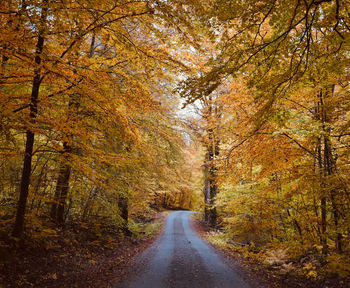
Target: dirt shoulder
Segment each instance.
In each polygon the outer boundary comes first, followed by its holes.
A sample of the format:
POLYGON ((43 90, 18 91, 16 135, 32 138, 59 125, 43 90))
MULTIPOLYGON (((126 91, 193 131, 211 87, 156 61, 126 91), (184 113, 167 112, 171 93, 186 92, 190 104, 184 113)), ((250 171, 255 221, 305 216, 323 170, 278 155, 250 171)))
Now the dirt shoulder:
POLYGON ((80 239, 71 231, 66 231, 56 239, 50 245, 40 246, 27 243, 25 246, 15 252, 11 251, 7 252, 10 256, 0 262, 0 288, 11 287, 11 288, 20 287, 34 287, 36 288, 47 287, 53 288, 58 287, 65 287, 106 288, 118 283, 125 273, 129 265, 133 262, 134 258, 150 246, 161 232, 166 213, 161 212, 149 223, 152 227, 152 233, 141 232, 139 237, 127 237, 116 239, 111 239, 107 242, 103 243, 99 241, 89 241, 89 239, 80 239))
POLYGON ((254 287, 273 288, 350 288, 350 279, 342 279, 335 275, 330 275, 326 278, 322 279, 313 279, 305 276, 288 273, 281 273, 281 271, 277 271, 268 266, 246 258, 243 255, 236 251, 228 248, 224 248, 209 241, 208 234, 212 231, 204 223, 195 218, 191 218, 192 224, 195 230, 201 237, 203 239, 226 256, 233 266, 238 267, 242 272, 246 281, 254 287))

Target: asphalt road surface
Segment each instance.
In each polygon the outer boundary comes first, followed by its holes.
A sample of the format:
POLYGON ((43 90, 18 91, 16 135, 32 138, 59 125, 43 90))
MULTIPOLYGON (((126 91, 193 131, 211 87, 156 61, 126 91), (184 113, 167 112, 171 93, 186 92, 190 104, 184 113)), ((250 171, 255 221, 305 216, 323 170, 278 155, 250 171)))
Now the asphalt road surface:
POLYGON ((214 288, 224 288, 228 287, 241 288, 251 288, 248 284, 243 281, 238 270, 231 267, 221 255, 198 236, 191 226, 189 219, 189 215, 194 212, 183 211, 177 211, 171 213, 167 218, 164 232, 150 248, 137 258, 134 265, 129 271, 127 278, 119 285, 114 287, 127 288, 160 288, 164 287, 181 288, 203 288, 207 287, 214 288))

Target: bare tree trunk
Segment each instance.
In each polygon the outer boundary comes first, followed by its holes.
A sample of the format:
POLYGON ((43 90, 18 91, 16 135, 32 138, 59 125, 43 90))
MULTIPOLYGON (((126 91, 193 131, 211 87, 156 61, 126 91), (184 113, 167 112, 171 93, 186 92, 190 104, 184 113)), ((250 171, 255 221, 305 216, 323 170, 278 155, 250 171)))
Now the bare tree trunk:
MULTIPOLYGON (((321 90, 319 97, 320 109, 320 116, 323 130, 324 134, 322 137, 323 141, 323 176, 325 177, 330 176, 334 174, 336 169, 336 164, 334 158, 332 154, 332 149, 329 137, 330 128, 326 126, 329 121, 324 100, 325 102, 325 97, 329 96, 329 94, 334 92, 334 85, 324 92, 321 90)), ((338 230, 339 222, 339 217, 338 206, 336 202, 336 194, 333 188, 329 192, 332 206, 333 218, 334 222, 335 230, 338 230)), ((335 240, 338 251, 342 253, 342 233, 336 232, 337 236, 335 240)))
MULTIPOLYGON (((215 162, 215 156, 219 156, 219 150, 218 145, 219 144, 215 143, 211 145, 210 145, 208 153, 209 160, 208 179, 209 197, 208 222, 210 226, 215 227, 217 226, 217 211, 215 205, 215 198, 217 194, 217 182, 216 184, 217 178, 217 168, 215 162)), ((213 134, 211 137, 214 137, 213 134)), ((213 141, 215 141, 213 138, 213 141)))
POLYGON ((71 167, 69 164, 65 164, 62 171, 63 171, 62 176, 62 184, 57 209, 57 213, 56 217, 57 223, 61 226, 63 226, 64 222, 64 214, 66 202, 67 194, 68 196, 69 186, 69 181, 71 173, 71 167))
MULTIPOLYGON (((209 221, 209 225, 213 227, 216 227, 217 225, 217 211, 215 205, 215 198, 217 193, 216 176, 214 171, 213 171, 209 174, 211 174, 210 185, 210 205, 209 216, 210 214, 209 221)), ((211 169, 215 169, 214 167, 211 169)))
POLYGON ((208 103, 208 109, 206 118, 208 127, 207 128, 208 138, 206 159, 205 160, 205 166, 206 168, 205 173, 206 177, 205 190, 205 203, 207 211, 205 212, 206 216, 206 220, 209 225, 213 227, 217 227, 217 211, 215 205, 215 199, 217 192, 217 169, 215 159, 219 154, 219 142, 217 138, 217 122, 219 119, 218 111, 218 107, 214 105, 212 101, 212 98, 209 94, 208 103))
MULTIPOLYGON (((69 189, 69 181, 71 173, 71 166, 67 163, 62 163, 59 171, 54 198, 54 202, 52 204, 50 213, 50 217, 55 221, 61 226, 64 224, 64 212, 65 204, 69 189)), ((63 144, 64 149, 63 152, 64 157, 67 157, 71 152, 71 148, 66 141, 63 144)), ((67 161, 68 163, 68 159, 64 159, 67 161)))
POLYGON ((204 200, 205 208, 204 206, 205 211, 204 212, 204 216, 205 222, 209 223, 209 216, 210 198, 210 192, 209 173, 208 165, 209 161, 209 152, 207 152, 205 158, 205 167, 204 174, 205 180, 203 193, 204 195, 204 200))
POLYGON ((129 202, 127 197, 123 196, 119 196, 118 202, 118 206, 121 214, 120 214, 124 222, 122 227, 124 234, 130 236, 131 234, 131 233, 128 227, 128 220, 129 206, 129 202))
MULTIPOLYGON (((19 237, 23 233, 24 225, 25 214, 27 203, 31 173, 31 168, 33 154, 34 138, 34 132, 29 129, 26 132, 26 136, 25 153, 24 157, 21 181, 20 186, 20 192, 16 214, 15 224, 12 233, 13 237, 19 237)), ((47 8, 46 6, 42 8, 40 33, 39 34, 36 45, 35 58, 35 64, 34 75, 32 85, 32 89, 30 103, 30 117, 32 124, 37 116, 38 108, 38 101, 40 85, 42 80, 41 77, 41 69, 42 55, 44 44, 43 25, 46 20, 47 12, 47 8)), ((45 4, 47 4, 49 0, 44 0, 45 4)))
POLYGON ((164 192, 163 203, 163 207, 165 208, 169 207, 167 205, 167 196, 166 192, 164 192))
POLYGON ((64 174, 64 167, 60 167, 60 168, 57 180, 55 192, 53 201, 51 205, 50 215, 51 219, 55 221, 56 219, 58 202, 60 197, 61 190, 64 174))
MULTIPOLYGON (((322 251, 323 255, 327 255, 328 251, 327 237, 326 232, 327 234, 327 202, 326 197, 323 195, 321 197, 321 230, 320 239, 322 247, 322 251)), ((321 188, 323 189, 324 185, 323 174, 324 168, 322 154, 322 138, 318 136, 317 141, 317 146, 316 151, 317 153, 318 173, 320 177, 321 181, 321 188)), ((317 120, 321 121, 322 123, 323 119, 323 115, 322 108, 323 103, 322 98, 322 89, 319 93, 319 102, 317 103, 317 107, 315 115, 317 120)), ((323 194, 323 190, 322 193, 323 194)))

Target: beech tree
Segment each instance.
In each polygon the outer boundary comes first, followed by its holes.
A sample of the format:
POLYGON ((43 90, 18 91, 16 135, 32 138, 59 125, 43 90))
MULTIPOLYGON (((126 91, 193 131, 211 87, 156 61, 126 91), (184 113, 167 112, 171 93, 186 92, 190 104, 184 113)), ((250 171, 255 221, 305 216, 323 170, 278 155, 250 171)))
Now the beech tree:
MULTIPOLYGON (((1 48, 2 59, 1 74, 2 117, 4 141, 10 137, 16 141, 12 157, 6 144, 4 154, 13 159, 21 155, 21 144, 25 147, 16 218, 12 235, 18 238, 22 233, 29 198, 32 208, 42 209, 49 203, 51 218, 62 226, 69 209, 74 209, 76 193, 87 194, 87 204, 83 210, 85 216, 89 214, 97 194, 105 194, 106 200, 111 201, 112 190, 117 194, 114 211, 127 222, 127 200, 134 181, 128 175, 133 164, 129 160, 137 161, 138 149, 147 149, 149 135, 140 130, 152 130, 156 123, 144 121, 150 126, 140 125, 140 121, 148 118, 150 114, 157 113, 169 121, 175 121, 166 115, 172 108, 167 107, 165 93, 169 92, 160 83, 172 83, 171 71, 188 69, 171 49, 176 40, 173 27, 181 28, 189 39, 191 26, 176 10, 185 3, 177 3, 175 8, 171 3, 114 1, 85 1, 77 3, 73 1, 56 2, 44 1, 10 1, 1 10, 2 23, 1 48), (27 131, 24 142, 16 135, 27 131), (39 180, 43 179, 55 179, 44 185, 39 180), (87 185, 77 185, 77 181, 82 181, 87 185), (119 181, 111 181, 115 176, 119 181)), ((174 128, 169 128, 169 132, 157 133, 156 138, 170 143, 177 137, 167 138, 174 128)), ((156 149, 165 149, 163 144, 156 149)))
POLYGON ((276 250, 288 245, 293 247, 296 256, 315 246, 322 252, 323 258, 344 263, 346 257, 340 256, 344 250, 344 244, 349 236, 346 228, 348 221, 347 199, 348 183, 346 158, 348 154, 348 128, 343 121, 348 118, 347 106, 349 94, 348 84, 349 16, 349 4, 345 1, 296 1, 286 4, 285 1, 217 1, 205 12, 212 16, 209 25, 216 31, 215 48, 210 50, 212 55, 206 62, 206 70, 185 80, 181 88, 182 95, 191 103, 217 94, 224 86, 228 90, 215 101, 222 106, 222 113, 219 150, 221 155, 218 162, 218 185, 220 192, 216 198, 216 208, 229 235, 240 243, 249 243, 257 248, 275 244, 276 250))

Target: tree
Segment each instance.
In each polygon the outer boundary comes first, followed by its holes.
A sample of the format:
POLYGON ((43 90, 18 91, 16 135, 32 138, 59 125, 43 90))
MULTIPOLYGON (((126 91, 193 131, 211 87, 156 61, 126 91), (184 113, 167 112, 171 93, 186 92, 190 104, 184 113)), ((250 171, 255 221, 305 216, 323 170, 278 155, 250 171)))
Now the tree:
POLYGON ((348 73, 347 69, 349 42, 349 4, 344 1, 292 1, 287 7, 285 1, 216 1, 209 9, 210 25, 216 32, 215 48, 210 50, 211 57, 206 56, 206 70, 185 80, 181 88, 182 95, 191 103, 218 93, 225 86, 228 91, 216 99, 222 108, 220 139, 220 160, 218 164, 218 183, 221 192, 217 196, 216 208, 231 236, 243 242, 254 242, 255 246, 264 247, 272 243, 295 245, 301 254, 314 245, 321 247, 325 258, 330 254, 342 253, 346 235, 348 214, 342 203, 347 203, 348 177, 342 172, 348 168, 344 157, 348 156, 347 131, 343 122, 347 118, 348 88, 348 73))
MULTIPOLYGON (((188 69, 172 47, 185 37, 194 38, 195 32, 194 26, 179 13, 179 9, 188 3, 175 3, 112 1, 54 2, 45 0, 37 2, 10 1, 1 13, 4 33, 0 37, 2 58, 1 79, 3 86, 1 92, 3 109, 1 115, 10 136, 26 131, 25 151, 21 181, 21 189, 13 235, 19 237, 23 231, 25 215, 29 198, 31 211, 36 206, 44 215, 51 206, 51 217, 62 226, 68 216, 67 211, 80 201, 87 201, 82 214, 87 215, 93 211, 93 205, 98 193, 104 194, 106 200, 114 203, 119 202, 119 213, 127 223, 127 200, 133 187, 134 179, 127 176, 133 166, 138 162, 136 149, 143 148, 139 143, 147 143, 149 135, 141 132, 140 119, 147 119, 152 112, 170 122, 174 120, 166 115, 172 111, 165 104, 169 91, 163 87, 171 83, 174 70, 184 71, 188 69), (41 183, 42 178, 58 180, 41 183), (182 29, 182 33, 175 35, 175 28, 182 29), (112 193, 118 194, 113 201, 112 193), (76 185, 82 180, 84 184, 76 185), (118 181, 110 181, 116 177, 118 181), (32 92, 29 98, 29 88, 32 92)), ((162 126, 167 132, 160 131, 157 137, 167 139, 168 135, 177 133, 175 128, 163 122, 162 126)), ((18 140, 14 155, 19 155, 22 142, 18 140)), ((152 129, 154 123, 148 122, 142 129, 152 129)), ((10 154, 10 150, 5 145, 5 153, 10 154)), ((164 143, 156 149, 163 150, 164 143)))

